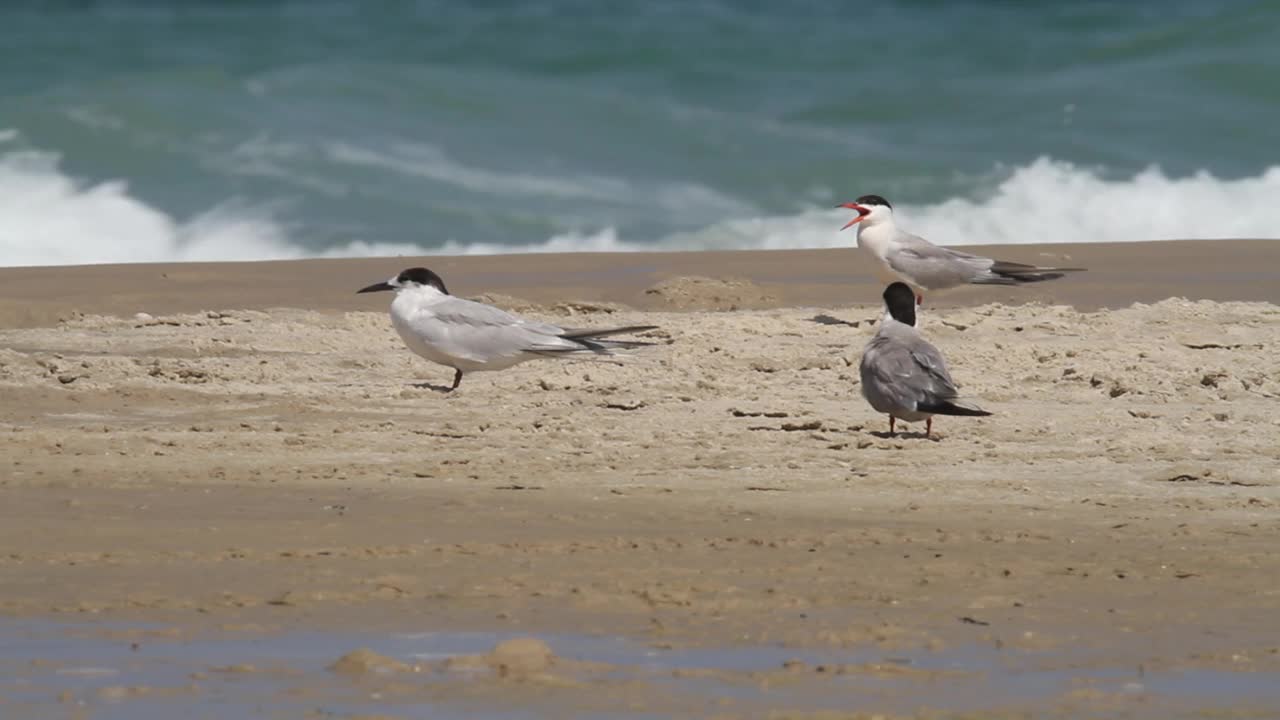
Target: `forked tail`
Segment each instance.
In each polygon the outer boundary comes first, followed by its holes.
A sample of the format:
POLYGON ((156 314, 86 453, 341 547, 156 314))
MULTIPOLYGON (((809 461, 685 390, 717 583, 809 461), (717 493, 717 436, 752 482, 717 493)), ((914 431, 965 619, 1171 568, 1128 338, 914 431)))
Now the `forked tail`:
POLYGON ((981 284, 992 284, 1011 285, 1045 281, 1063 277, 1066 273, 1087 271, 1085 268, 1068 268, 1046 267, 1003 261, 996 261, 989 269, 990 276, 978 279, 974 283, 981 284))
POLYGON ((941 415, 964 416, 990 416, 992 413, 970 405, 961 404, 957 401, 946 400, 929 403, 919 403, 916 407, 917 411, 941 415))
POLYGON ((530 351, 540 355, 554 356, 575 355, 588 352, 609 357, 626 357, 612 352, 616 350, 626 350, 655 345, 656 343, 647 341, 602 339, 610 336, 659 329, 654 325, 637 325, 611 328, 579 329, 568 329, 559 337, 577 344, 577 347, 549 348, 530 351))
POLYGON ((580 344, 583 348, 599 352, 615 349, 630 349, 652 345, 656 343, 636 340, 605 340, 600 338, 623 334, 635 333, 658 329, 656 325, 638 325, 599 329, 571 329, 566 331, 562 337, 580 344))

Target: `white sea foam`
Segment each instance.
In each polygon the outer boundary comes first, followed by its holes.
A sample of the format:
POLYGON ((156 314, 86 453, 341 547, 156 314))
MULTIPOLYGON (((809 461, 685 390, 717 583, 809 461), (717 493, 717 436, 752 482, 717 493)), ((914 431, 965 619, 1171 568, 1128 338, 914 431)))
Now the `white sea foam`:
POLYGON ((580 252, 629 252, 660 249, 652 244, 631 243, 620 240, 616 228, 607 227, 597 232, 591 233, 571 232, 557 235, 541 243, 514 246, 485 243, 464 244, 451 239, 443 247, 432 250, 431 254, 450 255, 482 255, 512 253, 557 253, 580 252))
MULTIPOLYGON (((0 155, 0 266, 45 265, 120 262, 283 259, 302 257, 540 252, 613 252, 655 250, 812 248, 853 245, 853 232, 836 232, 849 216, 848 211, 817 208, 790 216, 737 219, 726 199, 723 219, 696 230, 655 238, 628 238, 609 226, 556 235, 542 242, 520 245, 479 244, 455 239, 436 247, 356 241, 341 247, 311 250, 290 237, 285 227, 262 208, 222 203, 192 218, 177 219, 132 195, 124 181, 85 184, 60 172, 57 155, 17 149, 0 155)), ((1248 237, 1280 238, 1280 167, 1272 167, 1256 177, 1227 180, 1203 172, 1174 179, 1155 167, 1128 178, 1110 178, 1097 171, 1045 158, 1011 172, 980 199, 952 199, 932 205, 894 204, 903 226, 942 244, 1008 244, 1248 237)), ((490 181, 517 183, 506 189, 572 194, 584 188, 576 180, 560 186, 550 179, 463 175, 491 191, 490 181)), ((693 197, 673 191, 667 202, 693 202, 702 212, 725 196, 693 197)), ((659 208, 663 203, 656 195, 649 199, 659 208)), ((867 186, 851 194, 878 190, 867 186)), ((12 138, 0 131, 0 142, 12 138)))
MULTIPOLYGON (((953 199, 930 205, 895 204, 895 212, 902 227, 944 245, 1119 242, 1167 239, 1280 238, 1280 204, 1273 202, 1280 190, 1280 167, 1273 167, 1256 177, 1224 181, 1204 172, 1182 178, 1171 178, 1155 167, 1126 179, 1108 179, 1096 171, 1043 158, 1017 169, 982 199, 953 199)), ((854 243, 853 231, 835 232, 851 215, 845 210, 816 209, 794 216, 725 222, 684 236, 668 239, 680 245, 705 247, 776 248, 845 246, 854 243)))
POLYGON ((1109 242, 1165 239, 1280 238, 1280 203, 1274 202, 1280 191, 1280 166, 1270 167, 1259 176, 1230 180, 1220 179, 1202 171, 1188 177, 1172 178, 1154 166, 1126 179, 1108 179, 1097 171, 1043 158, 1016 170, 987 198, 980 200, 951 199, 940 204, 906 209, 911 230, 945 244, 1015 244, 1061 242, 1109 242))
MULTIPOLYGON (((950 199, 942 203, 923 205, 895 203, 895 212, 903 228, 944 245, 1119 242, 1177 239, 1280 238, 1280 204, 1273 199, 1280 195, 1280 166, 1271 167, 1258 176, 1231 180, 1219 179, 1203 171, 1188 177, 1172 178, 1154 166, 1128 178, 1113 179, 1096 170, 1043 158, 1015 170, 981 199, 950 199)), ((651 243, 628 241, 610 227, 596 233, 556 237, 542 244, 513 247, 451 246, 453 252, 537 252, 720 249, 782 249, 850 246, 855 242, 853 231, 836 232, 851 216, 848 211, 815 208, 797 215, 726 220, 695 231, 674 234, 651 243)), ((847 199, 876 188, 863 188, 847 199)))
POLYGON ((355 241, 343 247, 312 251, 290 240, 284 226, 271 217, 270 211, 237 203, 222 203, 185 221, 177 219, 131 195, 126 183, 119 180, 87 185, 60 172, 57 155, 35 151, 19 151, 0 155, 0 266, 21 266, 140 262, 231 261, 325 257, 419 255, 428 252, 419 246, 355 241))
POLYGON ((124 262, 290 258, 304 254, 287 242, 281 229, 268 218, 234 206, 219 206, 186 221, 177 220, 131 196, 125 182, 113 181, 90 185, 78 182, 59 172, 57 156, 34 151, 19 151, 0 156, 0 265, 12 266, 124 262))

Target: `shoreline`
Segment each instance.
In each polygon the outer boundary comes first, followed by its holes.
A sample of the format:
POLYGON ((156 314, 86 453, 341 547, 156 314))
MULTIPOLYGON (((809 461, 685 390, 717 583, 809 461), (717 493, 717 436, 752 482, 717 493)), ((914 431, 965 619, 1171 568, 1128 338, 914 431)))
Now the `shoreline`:
MULTIPOLYGON (((382 300, 357 297, 354 290, 414 264, 435 269, 459 296, 501 295, 536 305, 570 302, 613 303, 641 310, 750 309, 878 305, 880 288, 869 259, 855 247, 808 250, 763 250, 404 257, 0 268, 0 328, 47 326, 74 312, 128 317, 140 311, 154 315, 228 309, 257 310, 283 306, 336 312, 381 308, 382 300), (719 305, 696 302, 682 304, 647 292, 659 283, 683 277, 730 278, 750 284, 732 289, 719 305)), ((1062 245, 963 246, 963 251, 1040 264, 1069 262, 1089 269, 1063 279, 1019 287, 967 287, 928 296, 928 308, 955 308, 993 302, 1063 304, 1081 310, 1112 309, 1174 297, 1280 303, 1280 240, 1169 240, 1126 243, 1086 243, 1062 245)))

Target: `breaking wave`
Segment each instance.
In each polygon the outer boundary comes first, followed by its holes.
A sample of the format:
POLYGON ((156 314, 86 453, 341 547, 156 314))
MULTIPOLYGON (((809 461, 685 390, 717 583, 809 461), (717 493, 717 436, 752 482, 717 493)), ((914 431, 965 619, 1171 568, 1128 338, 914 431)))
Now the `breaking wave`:
MULTIPOLYGON (((144 262, 260 260, 287 258, 541 252, 616 252, 649 250, 776 249, 845 246, 853 243, 852 233, 838 233, 849 212, 817 207, 794 215, 726 220, 695 230, 655 238, 627 237, 610 225, 552 236, 543 241, 520 245, 469 243, 454 239, 435 247, 356 241, 325 248, 311 248, 291 237, 287 225, 266 208, 236 201, 219 203, 190 218, 176 218, 131 194, 126 180, 86 183, 62 173, 57 155, 33 150, 16 150, 0 155, 0 266, 144 262)), ((911 231, 946 245, 1137 241, 1179 238, 1280 237, 1280 167, 1272 167, 1255 177, 1223 180, 1203 171, 1186 177, 1171 177, 1155 166, 1127 178, 1111 178, 1100 170, 1044 158, 1007 172, 978 198, 951 198, 937 203, 894 205, 901 223, 911 231)), ((576 192, 577 186, 557 185, 549 179, 525 177, 505 181, 537 184, 538 191, 576 192)), ((13 132, 0 129, 0 144, 12 138, 13 132)))

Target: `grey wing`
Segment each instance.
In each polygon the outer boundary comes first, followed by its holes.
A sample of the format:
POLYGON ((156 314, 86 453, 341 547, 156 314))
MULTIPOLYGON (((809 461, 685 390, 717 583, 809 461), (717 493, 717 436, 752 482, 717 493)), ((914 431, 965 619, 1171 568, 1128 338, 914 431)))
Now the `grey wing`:
POLYGON ((926 289, 937 290, 969 283, 986 274, 992 263, 990 259, 937 246, 918 236, 905 234, 898 239, 898 246, 887 255, 886 261, 892 269, 926 289))
POLYGON ((519 327, 535 333, 556 336, 563 334, 564 330, 558 326, 525 319, 496 307, 473 301, 460 298, 451 298, 447 303, 442 303, 433 308, 433 313, 440 321, 461 326, 514 328, 519 327))
POLYGON ((926 401, 945 400, 955 399, 958 395, 958 391, 941 354, 936 348, 926 341, 918 338, 908 347, 909 353, 921 376, 920 386, 926 401))
POLYGON ((922 398, 920 387, 921 374, 909 351, 900 345, 886 342, 881 338, 876 338, 866 347, 860 365, 861 387, 862 393, 872 407, 879 412, 888 413, 914 410, 917 404, 922 398))
POLYGON ((927 342, 919 339, 910 342, 892 341, 878 336, 866 348, 860 366, 862 391, 868 402, 878 411, 888 413, 895 411, 914 411, 921 405, 931 405, 938 401, 956 398, 957 392, 939 352, 927 342))
POLYGON ((560 336, 565 332, 560 326, 525 319, 495 307, 459 298, 454 298, 431 309, 436 322, 430 324, 433 343, 458 356, 477 361, 483 361, 502 356, 507 357, 527 352, 562 351, 582 348, 580 344, 560 336))

